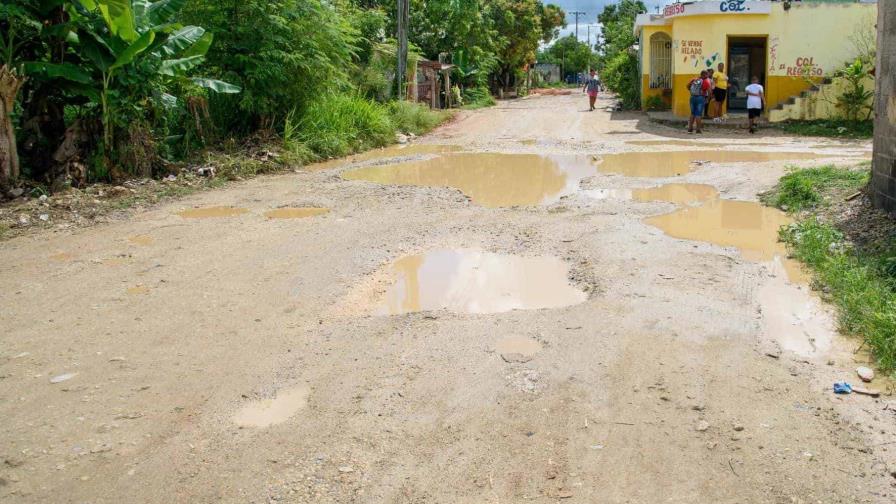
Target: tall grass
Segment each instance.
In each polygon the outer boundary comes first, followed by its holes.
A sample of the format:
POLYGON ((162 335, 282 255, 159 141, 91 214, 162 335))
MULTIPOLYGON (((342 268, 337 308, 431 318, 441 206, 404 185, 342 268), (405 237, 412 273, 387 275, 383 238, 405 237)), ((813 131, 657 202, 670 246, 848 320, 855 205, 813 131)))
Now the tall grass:
POLYGON ((425 133, 431 130, 449 117, 451 113, 447 111, 431 111, 428 106, 418 103, 403 101, 389 103, 389 112, 396 129, 401 132, 410 133, 417 135, 425 133))
POLYGON ((386 107, 357 95, 328 94, 309 104, 298 124, 297 139, 318 156, 324 158, 343 156, 355 152, 385 145, 394 141, 395 126, 386 107))

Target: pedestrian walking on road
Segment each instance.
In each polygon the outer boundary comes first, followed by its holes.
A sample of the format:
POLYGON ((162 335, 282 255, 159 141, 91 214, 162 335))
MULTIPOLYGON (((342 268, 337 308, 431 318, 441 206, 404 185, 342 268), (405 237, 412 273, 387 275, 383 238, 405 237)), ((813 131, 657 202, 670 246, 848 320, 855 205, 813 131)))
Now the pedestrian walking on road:
POLYGON ((690 109, 691 113, 688 123, 688 133, 693 133, 695 128, 697 133, 702 133, 702 119, 709 95, 711 87, 710 81, 705 70, 702 70, 700 75, 689 82, 688 87, 690 94, 690 109))
POLYGON ((589 99, 589 111, 595 111, 595 104, 600 86, 600 82, 594 69, 590 70, 590 76, 585 81, 585 85, 582 92, 587 92, 589 99))
POLYGON ((747 106, 749 122, 749 133, 755 133, 757 123, 765 104, 764 87, 759 84, 759 80, 757 76, 752 76, 752 83, 745 88, 747 95, 747 106))

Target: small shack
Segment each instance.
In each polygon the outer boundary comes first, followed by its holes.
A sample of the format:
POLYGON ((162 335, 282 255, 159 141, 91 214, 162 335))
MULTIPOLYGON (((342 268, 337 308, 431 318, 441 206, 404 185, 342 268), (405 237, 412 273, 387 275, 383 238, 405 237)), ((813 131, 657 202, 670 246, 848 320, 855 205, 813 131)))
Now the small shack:
POLYGON ((417 62, 415 75, 408 79, 407 99, 409 100, 428 104, 430 108, 451 108, 450 75, 454 65, 423 59, 417 62))

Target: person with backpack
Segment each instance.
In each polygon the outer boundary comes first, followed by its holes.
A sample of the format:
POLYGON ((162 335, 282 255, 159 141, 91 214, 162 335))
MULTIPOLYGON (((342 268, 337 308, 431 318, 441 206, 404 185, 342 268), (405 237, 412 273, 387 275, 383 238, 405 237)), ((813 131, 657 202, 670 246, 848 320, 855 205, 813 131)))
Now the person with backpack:
POLYGON ((703 115, 708 99, 711 88, 711 85, 706 71, 701 71, 700 76, 693 79, 688 83, 688 87, 690 95, 690 115, 688 123, 688 133, 693 133, 695 128, 698 134, 702 133, 702 121, 703 115))

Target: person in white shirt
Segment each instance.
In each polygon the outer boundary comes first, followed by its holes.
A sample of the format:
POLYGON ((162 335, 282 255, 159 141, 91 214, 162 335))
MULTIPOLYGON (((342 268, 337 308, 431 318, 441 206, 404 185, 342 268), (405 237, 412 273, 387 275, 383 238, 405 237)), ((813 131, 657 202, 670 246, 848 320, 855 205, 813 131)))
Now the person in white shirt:
POLYGON ((752 83, 745 88, 747 95, 747 106, 749 122, 749 129, 750 133, 755 133, 756 124, 764 106, 765 101, 764 94, 764 88, 759 83, 758 77, 752 76, 752 83))

